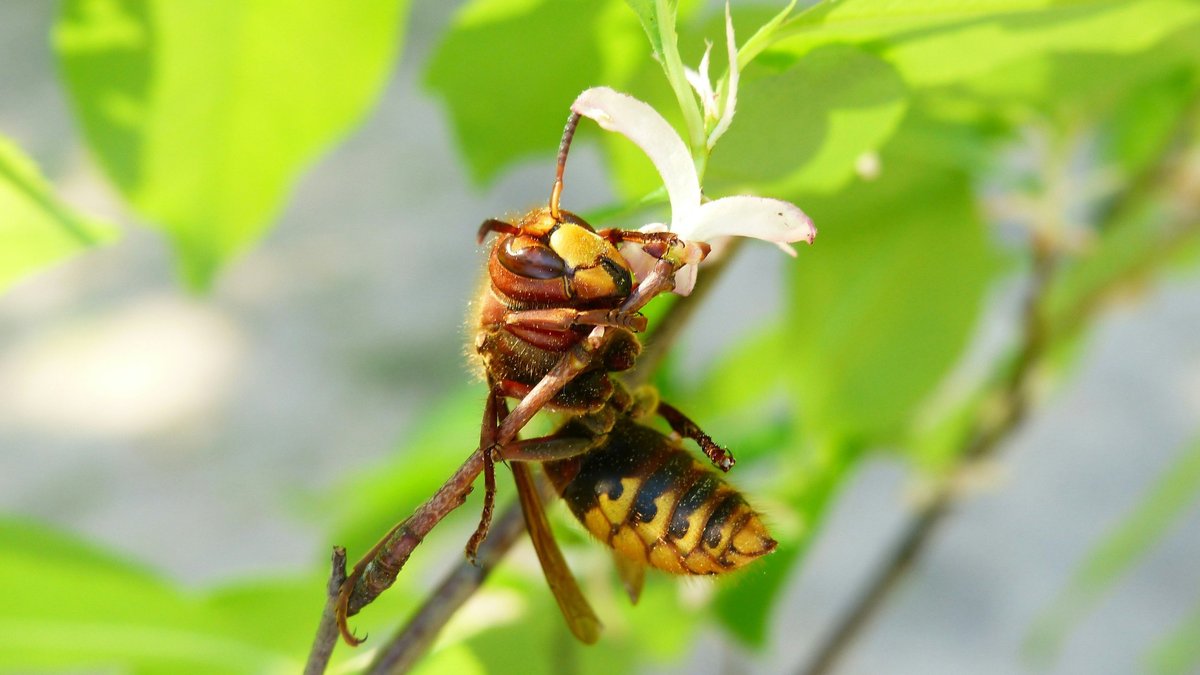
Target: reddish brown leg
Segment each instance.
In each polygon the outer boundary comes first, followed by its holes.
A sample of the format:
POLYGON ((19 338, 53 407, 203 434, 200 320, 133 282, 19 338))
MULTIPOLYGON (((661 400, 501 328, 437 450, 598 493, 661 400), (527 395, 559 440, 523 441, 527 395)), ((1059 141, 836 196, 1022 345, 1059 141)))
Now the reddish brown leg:
MULTIPOLYGON (((483 500, 483 507, 480 521, 465 548, 466 557, 474 565, 478 549, 486 537, 490 526, 494 510, 496 490, 495 471, 493 453, 486 449, 483 453, 483 468, 485 489, 483 500)), ((495 444, 496 432, 499 424, 498 417, 498 401, 500 397, 494 386, 490 386, 480 433, 480 448, 491 449, 495 444)))
POLYGON ((603 442, 603 436, 585 438, 559 435, 555 434, 536 438, 515 441, 500 447, 495 441, 500 419, 507 415, 507 406, 501 393, 493 387, 485 407, 485 414, 480 441, 482 447, 487 449, 483 454, 483 469, 485 488, 481 519, 465 548, 466 558, 474 564, 480 546, 486 538, 493 517, 496 492, 495 461, 544 462, 564 459, 585 453, 603 442))
POLYGON ((624 312, 618 309, 579 310, 565 307, 560 308, 514 311, 504 314, 504 320, 507 325, 514 325, 527 328, 549 330, 565 330, 578 326, 610 326, 623 328, 636 332, 644 331, 647 324, 646 318, 638 312, 624 312))
POLYGON ((587 438, 567 436, 550 435, 531 439, 516 441, 495 450, 496 457, 504 461, 537 462, 547 462, 570 458, 587 452, 604 442, 604 436, 587 438))
POLYGON ((657 410, 658 414, 663 417, 674 431, 684 437, 693 439, 714 465, 721 470, 727 472, 734 466, 735 460, 728 450, 720 447, 689 418, 671 405, 660 401, 657 410))

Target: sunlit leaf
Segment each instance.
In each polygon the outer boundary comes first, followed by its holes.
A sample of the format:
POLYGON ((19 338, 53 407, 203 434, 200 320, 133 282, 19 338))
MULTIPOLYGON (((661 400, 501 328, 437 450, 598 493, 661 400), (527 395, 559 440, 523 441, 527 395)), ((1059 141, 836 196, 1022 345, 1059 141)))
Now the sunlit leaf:
POLYGON ((907 106, 905 85, 889 63, 867 52, 848 46, 830 46, 808 54, 781 72, 769 67, 749 67, 742 76, 736 121, 714 151, 708 176, 721 194, 750 186, 764 194, 794 193, 800 191, 832 192, 852 176, 856 159, 865 152, 877 150, 896 129, 907 106))
POLYGON ((408 516, 419 505, 429 498, 478 447, 485 394, 482 387, 465 388, 424 415, 420 424, 398 453, 384 465, 374 467, 346 481, 338 490, 332 506, 337 515, 338 526, 333 541, 347 548, 351 559, 368 548, 395 524, 408 516))
POLYGON ((1037 656, 1047 658, 1056 654, 1078 620, 1139 561, 1157 544, 1186 509, 1200 498, 1200 443, 1196 443, 1183 452, 1163 474, 1133 511, 1090 552, 1070 583, 1040 617, 1031 634, 1027 646, 1037 656))
POLYGON ((270 224, 301 171, 363 118, 377 97, 395 59, 408 0, 297 3, 280 0, 241 2, 237 0, 73 0, 64 3, 54 40, 75 110, 90 146, 105 172, 139 213, 168 233, 180 256, 184 276, 193 286, 204 287, 225 261, 257 240, 270 224))
POLYGON ((89 249, 110 242, 116 238, 117 230, 110 224, 78 214, 60 202, 32 162, 9 140, 0 135, 0 292, 33 272, 89 249))
POLYGON ((787 22, 779 32, 781 40, 771 48, 802 54, 830 42, 873 43, 882 47, 882 55, 896 66, 909 84, 921 86, 944 84, 990 71, 1005 63, 1031 54, 1076 51, 1109 51, 1127 53, 1145 49, 1164 36, 1200 18, 1200 7, 1187 0, 1149 0, 1133 3, 1116 0, 916 0, 901 3, 888 0, 849 0, 823 3, 787 22))
MULTIPOLYGON (((492 179, 502 167, 516 159, 538 153, 551 155, 559 140, 559 132, 567 119, 570 104, 580 91, 599 82, 605 71, 605 50, 600 33, 608 3, 591 0, 537 0, 530 2, 475 0, 464 7, 432 57, 426 77, 427 85, 445 101, 472 178, 481 183, 492 179)), ((638 30, 630 15, 626 30, 638 30)))
POLYGON ((781 590, 794 573, 800 569, 806 554, 818 533, 828 507, 847 477, 852 476, 862 454, 849 446, 815 442, 806 444, 806 451, 801 455, 791 454, 780 457, 779 482, 793 511, 788 517, 798 521, 798 532, 774 535, 781 541, 778 549, 766 558, 740 573, 719 591, 716 610, 723 626, 745 644, 761 648, 765 645, 781 590))
MULTIPOLYGON (((650 43, 652 52, 656 58, 661 60, 663 53, 662 37, 657 13, 655 8, 656 0, 626 0, 626 2, 636 13, 650 43)), ((667 6, 672 6, 674 2, 667 2, 667 6)))
POLYGON ((792 296, 787 321, 790 344, 788 365, 801 416, 821 435, 846 433, 867 443, 896 440, 912 420, 914 411, 959 357, 979 317, 985 292, 1002 267, 977 212, 968 180, 961 174, 933 169, 914 155, 884 153, 880 180, 858 183, 834 198, 801 201, 821 230, 816 244, 790 267, 792 296))

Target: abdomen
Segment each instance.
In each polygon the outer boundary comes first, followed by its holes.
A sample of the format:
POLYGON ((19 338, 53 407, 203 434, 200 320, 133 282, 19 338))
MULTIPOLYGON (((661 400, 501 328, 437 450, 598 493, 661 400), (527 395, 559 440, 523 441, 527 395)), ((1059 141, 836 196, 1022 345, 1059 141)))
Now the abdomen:
POLYGON ((749 506, 743 496, 719 475, 666 436, 623 416, 615 425, 603 446, 579 457, 545 464, 546 471, 573 513, 593 535, 628 558, 674 574, 715 574, 732 571, 773 550, 777 542, 771 539, 758 513, 749 506))

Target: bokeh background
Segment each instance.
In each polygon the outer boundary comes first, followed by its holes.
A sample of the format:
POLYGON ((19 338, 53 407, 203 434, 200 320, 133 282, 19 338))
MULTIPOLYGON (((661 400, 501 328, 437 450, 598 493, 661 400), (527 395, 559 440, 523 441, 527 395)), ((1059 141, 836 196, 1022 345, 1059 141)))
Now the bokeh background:
MULTIPOLYGON (((66 205, 120 224, 120 240, 19 281, 0 297, 0 509, 14 521, 0 554, 17 560, 32 550, 28 528, 86 539, 188 598, 295 596, 256 605, 280 634, 277 660, 188 662, 196 672, 255 672, 267 661, 285 671, 299 663, 321 604, 323 564, 331 544, 369 545, 386 513, 400 519, 467 455, 472 428, 445 434, 445 428, 476 417, 480 396, 463 361, 466 307, 479 282, 483 252, 472 240, 478 221, 535 206, 546 198, 559 125, 521 131, 546 137, 540 151, 507 164, 486 184, 463 156, 464 144, 482 142, 458 132, 428 80, 431 62, 488 79, 500 65, 454 60, 455 25, 486 25, 488 2, 470 2, 469 13, 445 3, 415 2, 377 103, 294 183, 269 234, 218 272, 208 291, 190 291, 173 248, 105 177, 85 139, 49 39, 63 7, 39 0, 0 3, 0 131, 36 162, 66 205), (397 471, 424 476, 399 486, 393 504, 384 478, 397 471)), ((1194 666, 1187 658, 1161 656, 1195 630, 1200 599, 1200 512, 1185 489, 1162 525, 1072 618, 1053 660, 1029 656, 1031 634, 1103 541, 1154 492, 1196 435, 1200 414, 1200 278, 1180 265, 1106 305, 994 460, 975 468, 951 516, 911 575, 845 659, 841 673, 1007 673, 1028 669, 1059 673, 1123 673, 1194 666)), ((570 557, 607 618, 631 647, 620 667, 639 672, 777 673, 798 670, 899 534, 927 477, 888 443, 841 481, 806 558, 780 581, 765 640, 755 649, 730 636, 708 613, 679 614, 747 582, 655 582, 647 606, 626 612, 600 553, 560 517, 570 557)), ((442 645, 432 671, 558 672, 565 662, 586 673, 612 654, 565 645, 530 552, 524 544, 442 645), (521 632, 536 645, 530 661, 513 661, 503 637, 521 632)), ((824 239, 837 232, 816 215, 822 236, 794 262, 765 245, 744 247, 676 346, 666 387, 688 400, 702 400, 705 369, 800 301, 787 276, 822 256, 824 239)), ((65 668, 72 672, 147 672, 181 665, 144 664, 115 637, 102 650, 59 649, 102 623, 116 597, 77 591, 47 604, 78 603, 65 624, 12 608, 0 623, 0 671, 65 668)), ((365 611, 360 625, 380 641, 458 553, 477 507, 474 500, 422 547, 391 601, 365 611)), ((1018 264, 993 277, 952 376, 966 380, 1013 340, 1024 286, 1018 264)), ((641 194, 609 176, 614 161, 587 134, 572 156, 566 193, 571 208, 585 212, 641 194)), ((1031 115, 1002 146, 1010 164, 1037 163, 1039 121, 1031 115)), ((714 6, 686 7, 685 60, 700 52, 698 35, 717 40, 714 6)), ((542 91, 532 75, 525 96, 544 99, 557 121, 578 89, 542 91)), ((795 534, 796 513, 764 487, 766 512, 795 534)), ((479 100, 500 135, 514 121, 499 100, 479 100)), ((771 464, 749 462, 743 485, 766 486, 771 464)), ((34 567, 20 586, 55 585, 54 567, 34 567)), ((1001 224, 992 234, 997 250, 1019 249, 1021 238, 1001 224)), ((1066 169, 1084 194, 1098 175, 1086 166, 1066 169)), ((1136 55, 1147 60, 1177 32, 1165 30, 1136 55)), ((669 102, 666 84, 646 76, 635 84, 669 102)), ((627 60, 649 58, 635 23, 627 60)), ((1196 101, 1196 62, 1183 89, 1196 101)), ((614 1, 597 21, 628 11, 614 1)), ((745 380, 768 379, 755 363, 745 380)), ((1099 163, 1087 148, 1073 160, 1099 163)))

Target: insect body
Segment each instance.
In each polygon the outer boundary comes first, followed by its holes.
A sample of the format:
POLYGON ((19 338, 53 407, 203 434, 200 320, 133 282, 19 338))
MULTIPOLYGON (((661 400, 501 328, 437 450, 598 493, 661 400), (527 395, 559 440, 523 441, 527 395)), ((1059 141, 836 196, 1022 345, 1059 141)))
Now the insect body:
POLYGON ((475 348, 488 375, 505 396, 522 399, 594 325, 609 325, 615 334, 603 353, 597 355, 590 367, 565 386, 546 406, 560 411, 583 412, 599 410, 613 393, 608 373, 630 369, 641 347, 632 331, 645 329, 645 317, 621 313, 616 307, 630 295, 633 283, 630 267, 611 241, 596 233, 591 226, 574 214, 561 210, 556 218, 549 207, 533 210, 514 225, 490 219, 481 228, 481 237, 492 231, 500 231, 492 247, 487 267, 488 279, 477 302, 479 314, 475 348))
POLYGON ((505 414, 507 398, 524 399, 564 359, 575 358, 574 349, 598 325, 608 329, 608 338, 580 373, 544 402, 545 408, 573 416, 553 435, 513 442, 484 452, 485 502, 481 522, 465 548, 472 560, 488 529, 495 499, 495 460, 510 461, 526 523, 550 586, 572 632, 585 643, 598 639, 599 623, 567 567, 550 531, 529 464, 541 463, 574 512, 591 532, 618 552, 619 568, 632 598, 637 599, 646 565, 679 574, 714 574, 734 569, 775 548, 759 517, 735 489, 690 456, 679 443, 635 420, 657 411, 681 437, 694 439, 716 467, 728 472, 734 459, 680 412, 651 396, 634 397, 609 375, 631 368, 642 347, 635 334, 646 328, 642 315, 621 309, 634 294, 634 274, 616 244, 630 242, 678 269, 685 255, 685 243, 669 232, 648 233, 610 229, 595 230, 585 220, 559 207, 566 156, 579 116, 571 115, 559 151, 556 177, 548 207, 535 209, 513 223, 491 219, 479 227, 478 241, 497 233, 489 254, 486 280, 476 304, 478 314, 474 348, 490 389, 482 439, 493 436, 505 414))
MULTIPOLYGON (((556 177, 548 206, 532 210, 514 223, 487 219, 478 230, 480 244, 490 233, 498 234, 489 251, 486 280, 476 303, 474 352, 489 388, 481 429, 480 450, 485 486, 482 517, 465 550, 472 561, 489 528, 495 500, 495 461, 509 462, 526 525, 550 587, 572 633, 587 644, 599 639, 599 622, 576 583, 554 540, 530 465, 539 462, 574 513, 589 530, 613 549, 628 592, 636 600, 647 565, 677 574, 715 574, 733 570, 774 549, 775 543, 740 493, 682 448, 680 438, 693 439, 715 467, 728 472, 734 458, 684 415, 644 388, 633 395, 609 375, 631 368, 642 347, 635 334, 645 329, 646 319, 635 310, 662 288, 664 261, 672 271, 700 261, 708 252, 705 244, 688 245, 672 233, 593 229, 585 220, 559 207, 566 156, 580 115, 571 114, 560 146, 556 177), (509 398, 522 399, 523 416, 544 408, 570 416, 554 434, 540 438, 512 440, 512 429, 501 435, 509 398), (616 246, 624 241, 640 245, 643 252, 658 260, 655 280, 636 287, 631 267, 616 246), (677 434, 669 438, 638 421, 652 412, 662 417, 677 434), (605 327, 597 344, 575 349, 598 327, 605 327)), ((350 632, 345 620, 391 585, 411 550, 446 511, 463 502, 475 475, 466 463, 434 497, 438 505, 396 525, 354 568, 340 588, 335 615, 344 638, 353 645, 362 642, 350 632)))
MULTIPOLYGON (((570 509, 591 534, 636 565, 648 565, 673 574, 708 575, 734 570, 775 549, 776 542, 771 539, 758 514, 750 508, 745 499, 717 473, 697 460, 677 442, 627 415, 619 414, 595 448, 575 457, 544 463, 542 467, 570 509)), ((568 422, 558 433, 567 436, 589 434, 590 424, 579 419, 568 422)))

